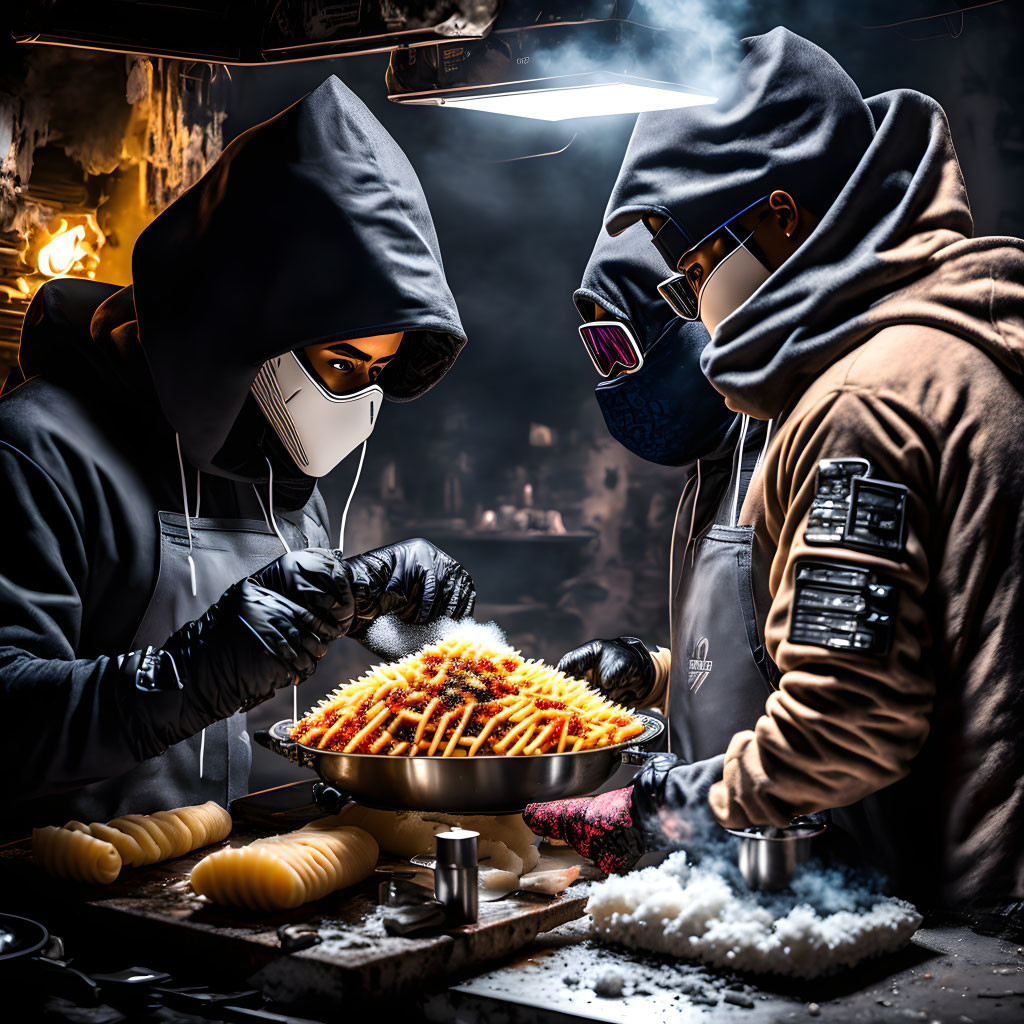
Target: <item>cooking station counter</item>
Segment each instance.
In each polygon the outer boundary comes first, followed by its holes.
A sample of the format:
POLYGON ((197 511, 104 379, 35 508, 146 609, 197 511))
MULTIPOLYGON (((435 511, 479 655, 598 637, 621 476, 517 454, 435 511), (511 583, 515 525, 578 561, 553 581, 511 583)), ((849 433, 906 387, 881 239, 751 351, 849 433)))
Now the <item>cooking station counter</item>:
MULTIPOLYGON (((61 1009, 55 1019, 103 1021, 295 1020, 336 1021, 340 1008, 373 1012, 406 1021, 563 1024, 570 1021, 670 1022, 735 1020, 785 1022, 816 1018, 868 1024, 902 1020, 942 1021, 946 1024, 999 1024, 1024 1019, 1024 948, 1013 941, 979 935, 961 925, 931 924, 920 929, 906 949, 820 982, 753 978, 602 944, 590 938, 585 913, 587 887, 579 882, 555 898, 524 894, 481 903, 478 923, 423 938, 387 936, 375 911, 378 885, 391 871, 413 866, 386 856, 367 882, 292 911, 264 915, 216 907, 190 893, 187 873, 205 851, 126 873, 111 886, 86 890, 50 880, 29 863, 27 843, 0 847, 0 909, 39 920, 65 941, 65 955, 87 978, 112 977, 133 966, 172 976, 129 992, 125 980, 101 980, 96 992, 69 971, 36 962, 0 974, 34 1021, 46 1000, 61 1009)), ((320 812, 295 798, 308 784, 257 795, 235 805, 236 826, 231 842, 296 827, 320 812)))

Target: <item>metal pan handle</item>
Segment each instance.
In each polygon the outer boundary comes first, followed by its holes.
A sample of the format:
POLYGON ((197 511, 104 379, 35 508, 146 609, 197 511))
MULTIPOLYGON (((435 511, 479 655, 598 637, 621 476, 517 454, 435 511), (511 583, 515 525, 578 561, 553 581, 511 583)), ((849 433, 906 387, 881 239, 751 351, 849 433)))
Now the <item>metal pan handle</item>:
POLYGON ((267 749, 286 758, 294 763, 307 767, 313 768, 313 758, 299 743, 291 739, 289 735, 293 724, 291 720, 282 720, 265 730, 257 730, 253 735, 254 741, 267 749))
POLYGON ((658 738, 665 729, 665 723, 661 719, 638 713, 637 717, 641 719, 645 726, 644 732, 635 738, 634 744, 621 750, 621 764, 628 766, 643 766, 652 755, 654 754, 646 748, 658 738))
POLYGON ((627 766, 642 766, 654 755, 649 751, 636 747, 625 748, 621 752, 621 764, 627 766))

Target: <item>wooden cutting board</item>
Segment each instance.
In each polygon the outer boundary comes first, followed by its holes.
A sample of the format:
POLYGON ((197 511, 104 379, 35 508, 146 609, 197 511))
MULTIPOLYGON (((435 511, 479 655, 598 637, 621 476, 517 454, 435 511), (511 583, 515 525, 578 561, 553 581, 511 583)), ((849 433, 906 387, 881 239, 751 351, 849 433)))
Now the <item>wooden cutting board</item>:
MULTIPOLYGON (((57 882, 31 864, 29 842, 23 841, 0 848, 0 897, 4 910, 40 919, 66 940, 68 955, 100 949, 125 961, 169 969, 180 963, 204 975, 206 981, 233 979, 258 986, 269 998, 286 1003, 301 998, 341 999, 394 993, 472 969, 477 964, 515 952, 542 932, 583 915, 586 897, 568 892, 554 898, 523 894, 480 905, 479 922, 427 938, 389 937, 365 926, 375 907, 380 876, 292 911, 270 914, 217 907, 192 893, 187 880, 192 867, 215 846, 148 868, 123 870, 118 880, 108 887, 89 887, 57 882), (317 925, 324 940, 318 945, 291 954, 282 951, 277 930, 283 924, 317 925)), ((268 833, 238 825, 226 845, 241 845, 268 833)), ((380 867, 401 867, 404 862, 382 859, 380 867)))

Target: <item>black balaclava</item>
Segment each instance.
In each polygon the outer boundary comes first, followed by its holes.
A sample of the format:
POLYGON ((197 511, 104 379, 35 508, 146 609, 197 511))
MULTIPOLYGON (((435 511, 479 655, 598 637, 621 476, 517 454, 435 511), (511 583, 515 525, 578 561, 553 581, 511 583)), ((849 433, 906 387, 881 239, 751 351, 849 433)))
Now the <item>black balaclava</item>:
POLYGON ((644 364, 639 370, 598 384, 594 391, 610 433, 629 450, 644 459, 663 465, 684 465, 717 449, 734 416, 700 370, 700 356, 710 337, 701 322, 680 320, 656 290, 666 272, 645 228, 637 223, 615 238, 601 232, 574 300, 583 319, 590 320, 594 302, 629 327, 644 352, 644 364))

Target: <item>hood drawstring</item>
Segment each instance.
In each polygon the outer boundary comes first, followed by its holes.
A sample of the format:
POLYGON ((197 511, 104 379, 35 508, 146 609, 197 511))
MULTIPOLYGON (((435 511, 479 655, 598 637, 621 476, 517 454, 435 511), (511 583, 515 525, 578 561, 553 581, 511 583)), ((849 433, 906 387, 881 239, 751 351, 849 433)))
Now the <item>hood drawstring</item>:
MULTIPOLYGON (((190 571, 191 592, 194 599, 197 595, 197 580, 196 569, 192 554, 193 550, 193 541, 191 528, 183 459, 180 442, 180 436, 176 432, 176 444, 181 482, 184 514, 189 545, 187 559, 190 571)), ((199 776, 201 780, 204 776, 205 740, 205 726, 201 731, 201 736, 199 756, 199 776)), ((196 488, 197 494, 194 518, 198 519, 199 515, 201 496, 201 473, 197 468, 196 475, 196 488)))
POLYGON ((749 414, 742 414, 740 435, 734 457, 733 471, 736 478, 731 509, 730 524, 733 528, 737 525, 739 496, 742 482, 742 462, 746 437, 750 420, 749 414))
MULTIPOLYGON (((197 581, 195 564, 192 556, 193 548, 193 541, 191 528, 183 459, 180 442, 180 436, 176 433, 176 443, 182 491, 183 507, 189 546, 187 560, 190 568, 191 582, 191 592, 194 599, 197 595, 197 581)), ((195 519, 199 514, 200 488, 200 474, 197 469, 197 501, 195 519)))
POLYGON ((702 467, 700 458, 697 462, 696 488, 691 511, 691 517, 686 544, 684 548, 683 556, 685 561, 685 555, 689 549, 691 556, 691 567, 693 566, 695 555, 695 545, 691 551, 690 546, 693 535, 696 511, 699 501, 701 486, 701 473, 702 467))
POLYGON ((269 458, 265 456, 269 474, 268 485, 268 495, 269 513, 261 498, 257 487, 253 483, 253 489, 267 525, 277 537, 281 543, 286 553, 290 553, 291 549, 277 525, 273 510, 273 469, 269 458))
MULTIPOLYGON (((268 469, 268 499, 269 513, 262 500, 257 487, 253 485, 254 492, 268 527, 274 532, 284 548, 286 553, 290 553, 291 549, 277 525, 273 510, 273 468, 269 458, 265 456, 268 469)), ((297 694, 298 682, 293 683, 293 722, 298 722, 297 706, 297 694)))
MULTIPOLYGON (((738 522, 739 498, 742 482, 742 463, 745 443, 750 419, 745 413, 742 418, 741 432, 734 460, 734 470, 736 481, 733 496, 731 515, 731 526, 736 527, 738 522)), ((765 437, 763 444, 755 462, 750 479, 752 480, 764 462, 772 436, 773 419, 769 419, 767 423, 765 437)))
POLYGON ((339 553, 344 554, 344 542, 347 519, 350 507, 359 482, 366 454, 368 441, 364 440, 361 451, 356 473, 342 514, 339 535, 338 547, 339 553))
POLYGON ((753 472, 755 475, 760 468, 766 456, 771 438, 773 423, 773 418, 767 421, 765 441, 755 463, 753 472))

